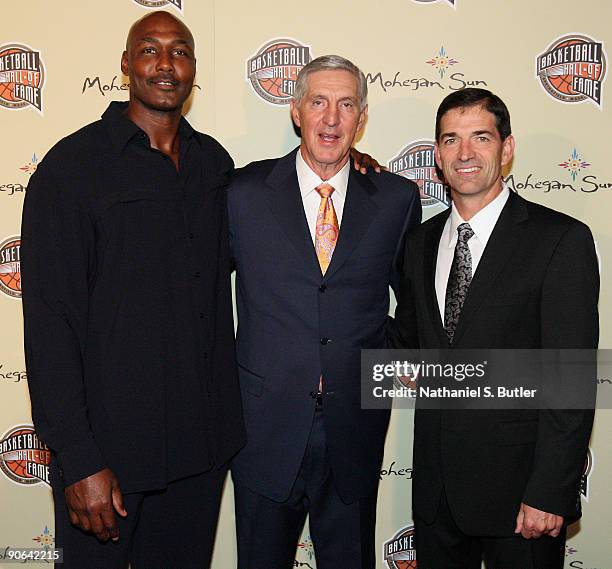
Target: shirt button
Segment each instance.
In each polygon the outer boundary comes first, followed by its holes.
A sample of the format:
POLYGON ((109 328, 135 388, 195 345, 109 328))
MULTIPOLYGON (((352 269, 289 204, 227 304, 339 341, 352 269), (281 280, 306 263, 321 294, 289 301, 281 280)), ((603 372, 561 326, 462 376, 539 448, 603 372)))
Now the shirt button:
POLYGON ((323 293, 325 292, 327 287, 325 286, 327 285, 321 285, 319 286, 319 290, 322 294, 323 293))
POLYGON ((199 313, 199 318, 202 319, 204 319, 204 313, 202 312, 199 313))
POLYGON ((189 239, 194 239, 194 235, 193 233, 189 233, 188 235, 189 239))
POLYGON ((323 345, 327 345, 331 340, 329 338, 325 337, 324 337, 320 339, 320 343, 323 345))

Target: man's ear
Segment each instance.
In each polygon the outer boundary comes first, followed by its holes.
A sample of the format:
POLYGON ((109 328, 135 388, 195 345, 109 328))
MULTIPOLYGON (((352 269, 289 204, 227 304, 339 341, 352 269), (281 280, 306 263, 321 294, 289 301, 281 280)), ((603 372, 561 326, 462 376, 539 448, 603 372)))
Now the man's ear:
POLYGON ((297 108, 297 104, 293 98, 290 103, 290 111, 292 119, 297 128, 301 128, 300 120, 299 116, 299 112, 297 108))
POLYGON ((359 118, 357 128, 357 132, 359 132, 363 127, 365 123, 366 117, 367 119, 368 109, 368 105, 366 104, 364 108, 361 112, 359 118))
POLYGON ((441 171, 441 166, 441 162, 439 148, 437 141, 434 145, 434 152, 435 160, 436 164, 441 171))
POLYGON ((515 146, 515 141, 514 136, 510 135, 503 141, 502 152, 502 166, 508 165, 512 159, 514 154, 515 146))
POLYGON ((129 70, 128 57, 127 50, 124 50, 121 59, 121 70, 124 76, 125 75, 129 75, 129 70))

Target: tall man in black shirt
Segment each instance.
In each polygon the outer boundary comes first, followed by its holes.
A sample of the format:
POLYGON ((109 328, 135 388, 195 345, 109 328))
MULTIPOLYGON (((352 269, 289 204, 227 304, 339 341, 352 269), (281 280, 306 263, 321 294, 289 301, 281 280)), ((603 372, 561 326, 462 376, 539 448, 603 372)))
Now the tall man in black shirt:
POLYGON ((48 154, 31 180, 25 201, 22 234, 23 296, 26 356, 33 417, 39 435, 53 450, 52 481, 56 514, 56 545, 64 549, 64 569, 119 569, 131 562, 133 569, 203 568, 209 565, 226 463, 244 443, 242 415, 235 366, 225 194, 225 184, 234 164, 225 150, 213 138, 195 131, 180 114, 195 77, 194 39, 185 25, 166 12, 154 12, 133 24, 121 64, 131 83, 129 103, 112 103, 101 119, 60 141, 48 154))

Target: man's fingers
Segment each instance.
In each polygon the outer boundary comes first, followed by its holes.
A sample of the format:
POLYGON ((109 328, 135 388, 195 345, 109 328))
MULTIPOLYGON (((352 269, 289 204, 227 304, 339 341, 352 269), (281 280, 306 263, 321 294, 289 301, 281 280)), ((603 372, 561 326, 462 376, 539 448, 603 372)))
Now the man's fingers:
POLYGON ((115 486, 112 490, 112 501, 114 509, 117 513, 123 517, 127 517, 127 511, 124 506, 122 493, 119 487, 115 486))
POLYGON ((559 534, 563 525, 563 518, 560 516, 554 516, 550 521, 549 528, 546 533, 552 537, 558 537, 559 534))
POLYGON ((91 524, 87 515, 83 514, 79 514, 78 516, 78 520, 76 525, 81 529, 86 532, 91 533, 91 524))
POLYGON ((109 537, 109 533, 107 528, 101 515, 99 514, 90 514, 89 518, 91 525, 91 531, 99 540, 103 542, 108 541, 109 537))
POLYGON ((114 541, 118 540, 119 536, 119 530, 118 526, 117 519, 112 509, 107 509, 109 510, 104 510, 101 514, 101 519, 104 527, 107 533, 107 539, 110 538, 114 541))
POLYGON ((68 510, 69 518, 71 523, 74 525, 79 525, 79 517, 73 510, 69 509, 68 510))
POLYGON ((524 515, 522 505, 517 515, 516 524, 516 526, 514 532, 516 534, 522 533, 523 529, 523 525, 524 515))

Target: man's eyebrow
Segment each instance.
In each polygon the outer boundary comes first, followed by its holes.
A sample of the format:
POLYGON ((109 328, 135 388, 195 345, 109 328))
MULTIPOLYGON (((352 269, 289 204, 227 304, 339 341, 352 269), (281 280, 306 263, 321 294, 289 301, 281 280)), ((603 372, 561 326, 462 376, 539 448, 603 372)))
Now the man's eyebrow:
MULTIPOLYGON (((144 36, 146 37, 139 38, 136 42, 143 43, 160 43, 159 39, 154 37, 144 36)), ((193 47, 190 41, 182 38, 178 38, 170 43, 175 44, 185 45, 189 47, 193 47)))
MULTIPOLYGON (((481 130, 473 131, 470 136, 477 136, 485 134, 487 134, 494 137, 495 133, 491 131, 484 129, 486 130, 481 130)), ((456 137, 459 135, 455 132, 445 132, 440 135, 440 138, 456 137)))

